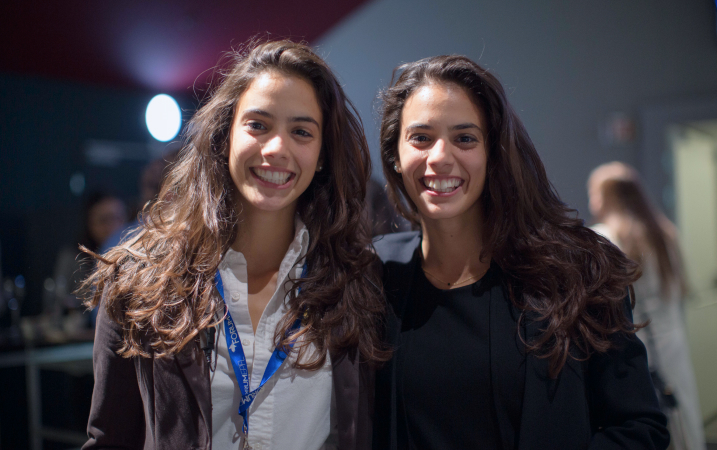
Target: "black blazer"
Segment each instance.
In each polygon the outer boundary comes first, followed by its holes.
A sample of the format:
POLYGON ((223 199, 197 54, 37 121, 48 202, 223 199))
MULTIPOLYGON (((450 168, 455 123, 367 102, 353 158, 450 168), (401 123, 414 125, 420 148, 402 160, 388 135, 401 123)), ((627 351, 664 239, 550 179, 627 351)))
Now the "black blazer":
MULTIPOLYGON (((548 377, 548 362, 524 351, 519 334, 518 320, 519 312, 504 295, 493 295, 490 307, 490 369, 493 386, 493 400, 503 449, 537 450, 558 449, 666 449, 669 441, 665 417, 660 410, 648 370, 645 347, 635 335, 616 337, 618 348, 603 354, 594 354, 589 360, 580 362, 570 358, 556 380, 548 377), (517 378, 512 374, 525 370, 524 396, 521 402, 515 397, 517 378), (513 423, 509 417, 520 417, 519 423, 513 423)), ((384 286, 389 306, 387 339, 394 348, 400 346, 401 323, 417 264, 416 250, 422 240, 418 232, 404 232, 377 238, 374 245, 384 265, 384 286)), ((376 381, 377 392, 374 425, 374 449, 396 449, 395 367, 390 361, 378 374, 376 381)), ((540 322, 529 322, 520 331, 527 340, 540 333, 540 322)))

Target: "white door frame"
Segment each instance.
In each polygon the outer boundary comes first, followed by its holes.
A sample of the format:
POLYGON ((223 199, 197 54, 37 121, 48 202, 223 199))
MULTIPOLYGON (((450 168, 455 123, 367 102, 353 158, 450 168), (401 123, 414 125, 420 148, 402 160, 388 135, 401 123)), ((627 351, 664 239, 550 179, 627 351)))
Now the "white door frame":
POLYGON ((646 106, 640 109, 640 129, 641 143, 638 153, 637 168, 643 177, 646 189, 650 195, 660 206, 673 221, 675 217, 672 205, 666 205, 663 200, 664 188, 673 189, 674 185, 673 177, 671 148, 667 133, 668 127, 673 124, 681 124, 704 120, 717 119, 717 97, 712 96, 698 99, 667 102, 646 106))

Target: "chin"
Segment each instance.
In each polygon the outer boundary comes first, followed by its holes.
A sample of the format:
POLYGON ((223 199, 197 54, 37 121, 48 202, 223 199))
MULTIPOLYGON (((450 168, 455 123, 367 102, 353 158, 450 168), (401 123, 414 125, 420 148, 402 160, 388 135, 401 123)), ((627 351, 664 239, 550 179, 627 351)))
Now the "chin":
POLYGON ((249 208, 257 211, 272 212, 280 211, 289 207, 295 206, 296 200, 286 198, 282 198, 262 196, 253 196, 249 198, 244 197, 243 203, 249 208))
POLYGON ((260 202, 262 203, 252 205, 255 209, 267 212, 274 212, 283 210, 290 207, 295 206, 295 203, 282 203, 284 202, 279 203, 273 202, 260 202))
POLYGON ((470 221, 473 214, 481 215, 477 200, 471 205, 469 205, 464 202, 446 202, 442 204, 437 204, 428 202, 424 202, 418 209, 421 217, 430 220, 446 220, 463 217, 470 221))
POLYGON ((424 208, 419 209, 421 217, 427 219, 431 220, 450 219, 460 215, 460 212, 455 209, 456 208, 432 207, 424 208))

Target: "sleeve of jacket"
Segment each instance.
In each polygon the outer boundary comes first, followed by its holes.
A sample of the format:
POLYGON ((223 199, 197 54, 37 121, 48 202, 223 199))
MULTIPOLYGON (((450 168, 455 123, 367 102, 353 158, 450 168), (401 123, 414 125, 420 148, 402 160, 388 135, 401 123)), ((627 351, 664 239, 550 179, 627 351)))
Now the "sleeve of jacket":
MULTIPOLYGON (((669 444, 669 434, 666 427, 667 420, 660 408, 648 369, 645 345, 634 335, 621 335, 616 341, 616 347, 605 353, 593 355, 589 360, 588 377, 588 394, 590 401, 590 415, 594 433, 589 449, 666 449, 669 444)), ((632 315, 628 306, 627 313, 631 320, 632 315)))
POLYGON ((89 439, 82 448, 83 450, 113 448, 139 449, 144 446, 145 427, 143 404, 138 384, 138 380, 133 359, 120 357, 116 352, 122 340, 122 327, 110 319, 102 304, 100 303, 93 350, 94 388, 87 430, 89 439))

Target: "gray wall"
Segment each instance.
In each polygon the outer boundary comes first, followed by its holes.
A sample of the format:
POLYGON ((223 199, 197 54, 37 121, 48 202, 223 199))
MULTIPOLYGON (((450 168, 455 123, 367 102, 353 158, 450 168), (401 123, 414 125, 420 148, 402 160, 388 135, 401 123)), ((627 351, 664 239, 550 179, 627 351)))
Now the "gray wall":
POLYGON ((688 101, 717 96, 717 39, 714 2, 707 0, 609 0, 598 2, 451 0, 377 0, 365 6, 324 36, 315 46, 341 76, 348 94, 360 110, 372 149, 376 176, 381 177, 377 148, 376 93, 390 81, 391 70, 400 63, 438 54, 460 53, 477 60, 500 78, 537 147, 553 182, 564 200, 588 219, 585 181, 591 170, 600 163, 617 159, 639 166, 645 155, 640 155, 641 136, 629 144, 614 147, 600 142, 598 129, 612 112, 626 112, 638 121, 641 110, 650 105, 674 101, 688 101))

